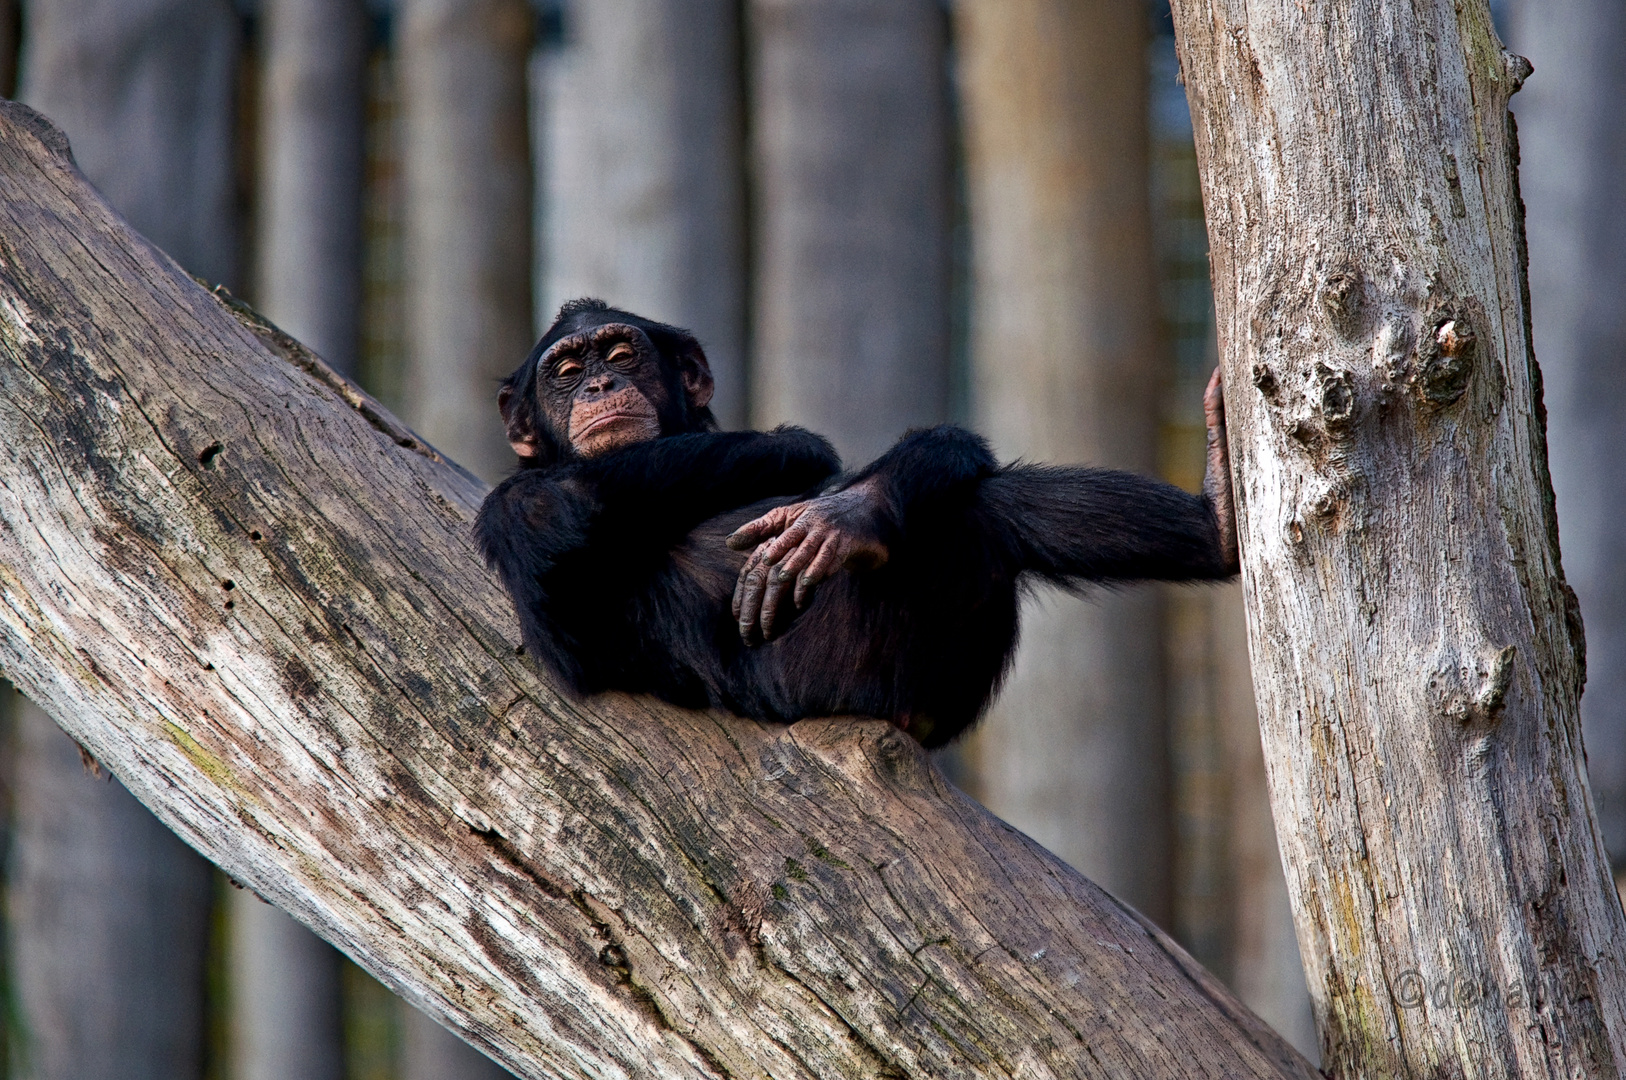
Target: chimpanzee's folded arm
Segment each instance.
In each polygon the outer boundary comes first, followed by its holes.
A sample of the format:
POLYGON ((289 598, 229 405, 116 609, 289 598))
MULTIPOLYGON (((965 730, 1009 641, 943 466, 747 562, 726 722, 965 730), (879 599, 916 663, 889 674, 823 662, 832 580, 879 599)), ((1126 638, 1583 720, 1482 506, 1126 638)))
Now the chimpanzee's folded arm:
POLYGON ((838 472, 841 463, 827 440, 802 429, 785 426, 766 433, 751 431, 691 433, 640 443, 572 466, 571 476, 594 494, 598 515, 649 532, 657 522, 664 534, 659 540, 668 543, 718 514, 771 497, 804 494, 838 472))

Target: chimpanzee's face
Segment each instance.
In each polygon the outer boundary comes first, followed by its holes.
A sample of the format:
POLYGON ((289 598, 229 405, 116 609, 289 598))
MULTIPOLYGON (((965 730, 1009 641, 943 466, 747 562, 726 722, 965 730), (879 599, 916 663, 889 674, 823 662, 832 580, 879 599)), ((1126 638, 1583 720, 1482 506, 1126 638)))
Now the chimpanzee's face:
POLYGON ((702 350, 690 335, 663 324, 650 323, 651 331, 626 320, 626 314, 606 310, 599 321, 580 311, 561 317, 532 358, 505 383, 498 397, 512 447, 521 457, 543 465, 571 456, 590 458, 639 442, 686 431, 711 429, 713 424, 707 407, 714 385, 702 350))
POLYGON ((590 457, 662 435, 661 415, 670 411, 669 390, 657 349, 642 330, 629 324, 610 322, 560 339, 538 359, 537 394, 552 427, 581 457, 590 457))

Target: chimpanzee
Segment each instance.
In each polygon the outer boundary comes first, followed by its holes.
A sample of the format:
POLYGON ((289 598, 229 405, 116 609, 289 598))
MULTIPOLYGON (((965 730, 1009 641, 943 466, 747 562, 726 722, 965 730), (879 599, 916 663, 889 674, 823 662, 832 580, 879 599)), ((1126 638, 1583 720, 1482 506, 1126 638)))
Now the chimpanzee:
POLYGON ((524 364, 502 384, 497 401, 521 467, 486 498, 475 527, 482 549, 514 599, 526 648, 574 692, 641 691, 687 707, 715 706, 758 719, 787 722, 810 716, 859 715, 891 720, 929 747, 943 746, 979 718, 1007 668, 1017 640, 1019 596, 1028 579, 1062 583, 1219 579, 1238 569, 1218 374, 1206 394, 1210 454, 1204 496, 1117 470, 998 464, 981 438, 951 424, 910 432, 863 470, 846 474, 827 440, 799 428, 720 433, 708 408, 714 385, 705 356, 690 333, 585 299, 568 302, 524 364))

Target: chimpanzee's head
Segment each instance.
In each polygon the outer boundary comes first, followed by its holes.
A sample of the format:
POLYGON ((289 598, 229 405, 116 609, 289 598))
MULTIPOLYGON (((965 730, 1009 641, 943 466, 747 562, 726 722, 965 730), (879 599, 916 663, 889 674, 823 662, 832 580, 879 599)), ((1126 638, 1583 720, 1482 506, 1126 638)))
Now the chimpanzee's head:
POLYGON ((612 308, 599 300, 579 299, 564 304, 554 322, 522 366, 502 384, 497 398, 510 442, 523 464, 548 465, 574 458, 591 457, 638 442, 686 432, 714 430, 717 425, 708 407, 715 386, 707 361, 696 339, 687 331, 612 308))

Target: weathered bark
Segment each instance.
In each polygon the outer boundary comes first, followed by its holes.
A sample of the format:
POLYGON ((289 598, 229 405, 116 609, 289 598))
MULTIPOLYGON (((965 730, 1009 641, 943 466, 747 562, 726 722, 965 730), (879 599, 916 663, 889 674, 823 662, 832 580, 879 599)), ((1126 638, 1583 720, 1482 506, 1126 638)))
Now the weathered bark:
POLYGON ((1626 870, 1626 528, 1622 528, 1621 507, 1626 504, 1626 473, 1615 466, 1626 440, 1626 239, 1626 8, 1614 0, 1525 0, 1511 5, 1511 46, 1529 58, 1537 71, 1516 101, 1524 153, 1522 171, 1530 255, 1531 314, 1545 378, 1552 468, 1567 577, 1578 595, 1586 626, 1587 688, 1581 707, 1589 776, 1607 849, 1617 870, 1626 870))
POLYGON ((14 104, 0 113, 0 665, 178 831, 233 876, 306 922, 393 986, 526 1075, 869 1077, 911 1075, 1310 1077, 1309 1067, 1165 936, 946 784, 913 742, 880 722, 842 719, 776 727, 620 695, 568 702, 515 653, 512 609, 473 549, 469 527, 484 488, 291 341, 209 295, 122 224, 70 167, 55 133, 14 104))
MULTIPOLYGON (((1155 471, 1159 379, 1149 206, 1146 84, 1143 65, 1123 60, 1145 54, 1145 8, 1139 1, 974 0, 958 5, 975 282, 972 395, 976 424, 1002 456, 1155 471)), ((1051 591, 1023 605, 1023 639, 1012 674, 971 750, 984 803, 1161 925, 1170 925, 1172 832, 1168 793, 1168 742, 1160 669, 1160 595, 1144 587, 1096 594, 1085 604, 1051 591)))
MULTIPOLYGON (((55 1080, 184 1080, 201 1075, 204 964, 211 885, 210 869, 125 792, 84 780, 73 747, 33 712, 19 744, 21 789, 8 893, 18 1026, 27 1036, 12 1046, 17 1075, 55 1080)), ((233 108, 241 26, 228 0, 61 0, 27 5, 21 97, 52 113, 77 142, 85 175, 140 229, 211 281, 233 280, 237 270, 237 230, 233 160, 233 108)))
POLYGON ((751 45, 757 266, 751 420, 758 428, 793 421, 828 435, 848 462, 862 465, 886 449, 905 429, 945 420, 948 408, 949 246, 951 171, 946 17, 938 0, 748 0, 751 45))
POLYGON ((543 98, 546 120, 544 317, 566 298, 594 295, 644 315, 691 328, 702 341, 718 387, 711 407, 724 427, 742 427, 745 417, 745 242, 743 132, 739 10, 737 0, 600 0, 570 8, 565 45, 548 53, 543 98))
POLYGON ((531 287, 532 175, 527 115, 527 66, 533 34, 532 13, 526 0, 401 0, 396 17, 404 129, 407 367, 404 390, 409 420, 429 439, 488 481, 511 469, 514 459, 500 426, 490 423, 496 383, 520 364, 534 342, 531 287))
POLYGON ((1434 0, 1403 6, 1311 0, 1175 0, 1182 64, 1193 109, 1209 225, 1256 686, 1276 819, 1326 1063, 1344 1076, 1606 1076, 1626 1067, 1626 919, 1610 878, 1587 786, 1580 730, 1581 627, 1559 563, 1536 365, 1529 345, 1514 137, 1506 105, 1528 66, 1501 49, 1483 1, 1434 0))
POLYGON ((262 5, 264 52, 257 257, 253 296, 258 306, 338 370, 348 374, 356 371, 361 297, 361 224, 364 136, 364 85, 369 26, 364 0, 266 0, 262 5))

